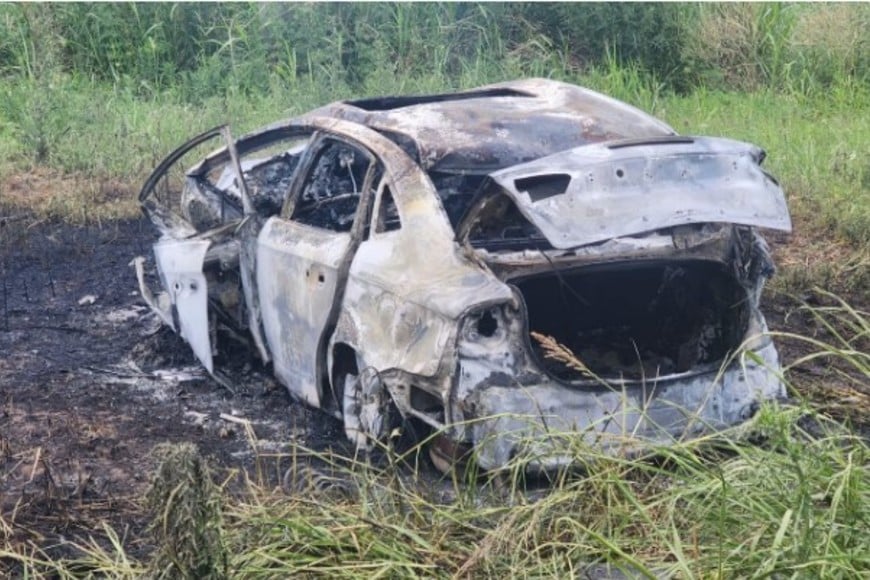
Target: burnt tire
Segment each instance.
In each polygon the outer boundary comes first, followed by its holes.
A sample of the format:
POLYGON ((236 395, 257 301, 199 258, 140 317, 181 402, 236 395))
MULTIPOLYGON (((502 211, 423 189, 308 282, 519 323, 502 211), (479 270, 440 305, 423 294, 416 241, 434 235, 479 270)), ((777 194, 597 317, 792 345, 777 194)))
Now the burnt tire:
POLYGON ((453 473, 464 473, 471 467, 473 462, 471 450, 468 445, 457 443, 452 440, 444 434, 437 434, 428 441, 427 446, 430 460, 436 469, 441 473, 445 475, 449 475, 453 473))
POLYGON ((364 367, 360 372, 347 371, 341 374, 342 412, 345 434, 358 451, 368 451, 386 444, 394 430, 399 424, 399 414, 388 391, 383 384, 377 371, 371 367, 364 367))

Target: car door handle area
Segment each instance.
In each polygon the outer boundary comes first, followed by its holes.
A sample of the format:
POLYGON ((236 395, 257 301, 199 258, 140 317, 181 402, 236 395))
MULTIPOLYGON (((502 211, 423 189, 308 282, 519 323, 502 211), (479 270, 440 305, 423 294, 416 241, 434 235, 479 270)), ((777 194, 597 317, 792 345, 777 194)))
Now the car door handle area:
POLYGON ((323 286, 326 284, 326 280, 327 276, 325 272, 317 268, 310 268, 306 270, 306 277, 309 284, 315 284, 315 282, 317 286, 323 286))
POLYGON ((322 334, 328 325, 339 287, 341 266, 351 248, 351 237, 349 233, 332 232, 279 218, 270 218, 258 236, 256 264, 256 284, 261 306, 265 338, 272 356, 275 373, 294 395, 314 406, 320 406, 318 386, 317 363, 322 334))

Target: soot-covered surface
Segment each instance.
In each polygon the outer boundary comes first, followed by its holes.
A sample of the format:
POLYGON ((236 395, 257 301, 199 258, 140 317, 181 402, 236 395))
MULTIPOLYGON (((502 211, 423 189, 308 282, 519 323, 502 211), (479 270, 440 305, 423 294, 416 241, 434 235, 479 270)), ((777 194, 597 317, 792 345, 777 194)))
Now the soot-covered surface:
MULTIPOLYGON (((700 365, 718 363, 743 340, 749 316, 746 293, 725 267, 715 262, 685 261, 614 264, 584 268, 572 273, 538 276, 518 283, 527 304, 530 328, 553 337, 573 351, 596 375, 606 378, 640 379, 688 371, 700 365)), ((538 353, 540 359, 555 375, 567 380, 579 378, 578 373, 538 353)))
POLYGON ((131 259, 137 255, 149 255, 154 233, 144 219, 81 228, 24 217, 0 222, 0 520, 11 526, 12 541, 34 540, 43 545, 98 529, 107 520, 119 533, 132 532, 134 538, 144 524, 135 503, 146 488, 155 463, 150 453, 155 445, 166 442, 193 442, 214 465, 224 468, 250 468, 256 453, 281 453, 292 440, 316 449, 344 443, 336 422, 293 401, 268 373, 243 356, 236 357, 225 367, 233 386, 233 394, 205 375, 185 344, 148 311, 138 294, 131 259), (253 444, 243 422, 231 419, 248 419, 257 441, 253 444))

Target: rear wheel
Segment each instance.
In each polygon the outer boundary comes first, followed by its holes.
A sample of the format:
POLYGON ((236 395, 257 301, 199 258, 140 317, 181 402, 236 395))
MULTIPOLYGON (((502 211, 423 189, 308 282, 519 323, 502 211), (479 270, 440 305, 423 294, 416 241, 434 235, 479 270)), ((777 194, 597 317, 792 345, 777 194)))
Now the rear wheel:
POLYGON ((471 450, 469 446, 465 444, 455 442, 446 435, 442 434, 437 434, 428 442, 428 449, 430 460, 438 471, 445 475, 453 473, 463 473, 470 467, 471 457, 471 450))
POLYGON ((381 381, 379 373, 373 367, 364 367, 361 372, 355 368, 342 373, 340 377, 342 396, 342 412, 346 437, 355 445, 357 450, 370 451, 377 445, 385 444, 398 423, 398 412, 389 393, 381 381))

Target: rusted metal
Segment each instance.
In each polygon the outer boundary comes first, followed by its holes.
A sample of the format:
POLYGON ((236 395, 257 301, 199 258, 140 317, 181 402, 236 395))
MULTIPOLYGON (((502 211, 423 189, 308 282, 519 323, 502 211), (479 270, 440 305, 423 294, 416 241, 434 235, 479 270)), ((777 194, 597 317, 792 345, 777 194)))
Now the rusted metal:
MULTIPOLYGON (((360 107, 360 101, 338 102, 316 110, 310 114, 346 119, 389 134, 403 135, 414 147, 418 161, 425 170, 440 172, 472 172, 482 174, 590 143, 633 138, 652 138, 677 134, 669 125, 627 104, 582 87, 543 79, 527 79, 491 85, 465 93, 416 99, 423 102, 394 108, 360 107)), ((415 103, 412 97, 405 102, 415 103)))
POLYGON ((189 169, 178 210, 166 206, 154 193, 155 186, 186 151, 221 132, 220 128, 199 136, 168 157, 145 184, 140 200, 162 237, 154 248, 163 294, 148 289, 141 259, 136 266, 145 301, 189 342, 209 372, 222 325, 245 337, 294 397, 344 420, 347 437, 360 449, 389 438, 400 417, 422 421, 455 442, 441 449, 470 448, 483 469, 497 469, 522 454, 532 467, 546 469, 569 461, 565 440, 611 452, 673 440, 745 421, 763 400, 783 395, 778 359, 758 306, 762 286, 774 270, 766 246, 754 228, 791 229, 784 196, 776 182, 760 168, 764 152, 751 145, 723 139, 677 136, 672 128, 632 107, 585 89, 540 78, 493 85, 466 93, 339 102, 238 138, 189 169), (570 346, 576 361, 566 366, 550 350, 570 346))
POLYGON ((526 218, 542 231, 552 246, 564 249, 577 247, 637 233, 688 224, 723 222, 790 231, 791 226, 783 192, 778 185, 758 164, 760 150, 756 147, 727 139, 695 138, 690 143, 661 141, 655 144, 620 146, 601 144, 582 146, 493 173, 491 177, 515 203, 526 218), (546 177, 565 176, 558 191, 535 192, 548 186, 546 177))

